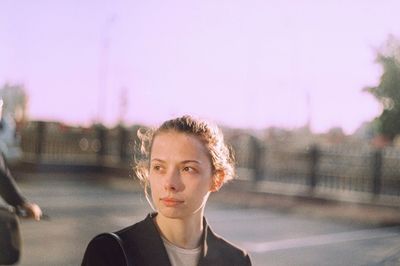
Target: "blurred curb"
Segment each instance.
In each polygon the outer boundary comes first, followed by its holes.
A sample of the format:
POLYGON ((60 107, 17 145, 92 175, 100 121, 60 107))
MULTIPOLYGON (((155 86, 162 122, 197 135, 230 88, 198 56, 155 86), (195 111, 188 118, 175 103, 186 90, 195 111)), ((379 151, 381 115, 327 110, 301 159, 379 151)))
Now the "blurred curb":
POLYGON ((128 177, 132 175, 132 169, 128 167, 125 163, 120 165, 112 166, 92 164, 92 165, 86 163, 84 164, 75 163, 75 164, 68 163, 64 164, 58 163, 39 163, 24 161, 17 164, 10 166, 12 172, 19 173, 62 173, 66 172, 79 173, 93 173, 100 174, 105 176, 122 177, 128 177))

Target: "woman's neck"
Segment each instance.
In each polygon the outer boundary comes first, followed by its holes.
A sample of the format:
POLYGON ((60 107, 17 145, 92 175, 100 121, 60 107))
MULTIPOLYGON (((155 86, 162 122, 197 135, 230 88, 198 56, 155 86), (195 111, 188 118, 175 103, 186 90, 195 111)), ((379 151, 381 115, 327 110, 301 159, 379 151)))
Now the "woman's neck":
POLYGON ((182 219, 173 219, 166 217, 159 213, 155 218, 156 224, 162 236, 167 240, 173 244, 179 247, 188 249, 192 249, 198 247, 200 243, 203 231, 203 214, 196 215, 182 219))

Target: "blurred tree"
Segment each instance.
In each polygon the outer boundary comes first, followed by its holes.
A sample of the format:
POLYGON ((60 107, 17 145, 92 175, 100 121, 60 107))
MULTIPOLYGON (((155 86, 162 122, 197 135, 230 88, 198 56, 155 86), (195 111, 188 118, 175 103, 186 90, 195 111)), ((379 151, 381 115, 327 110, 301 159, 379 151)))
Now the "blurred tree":
POLYGON ((382 105, 383 109, 382 113, 373 122, 376 132, 382 135, 392 141, 400 131, 400 41, 393 36, 389 36, 388 40, 385 43, 378 51, 376 61, 382 66, 383 72, 379 84, 375 87, 369 87, 364 90, 374 95, 382 105))

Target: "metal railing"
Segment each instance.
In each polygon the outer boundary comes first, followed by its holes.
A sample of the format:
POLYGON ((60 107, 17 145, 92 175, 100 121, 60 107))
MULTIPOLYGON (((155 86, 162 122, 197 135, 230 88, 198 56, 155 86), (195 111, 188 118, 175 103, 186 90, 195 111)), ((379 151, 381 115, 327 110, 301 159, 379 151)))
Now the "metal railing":
MULTIPOLYGON (((251 181, 256 184, 260 182, 270 182, 286 186, 294 185, 301 186, 309 191, 324 190, 359 192, 375 195, 387 195, 400 197, 400 150, 395 148, 375 149, 369 146, 351 147, 344 145, 338 145, 329 147, 309 146, 305 147, 293 146, 289 144, 262 142, 250 135, 243 135, 239 138, 231 138, 227 139, 236 153, 237 167, 240 178, 251 181)), ((131 167, 135 144, 138 140, 136 134, 138 127, 128 129, 120 127, 109 129, 99 126, 88 129, 75 129, 63 130, 49 126, 42 122, 38 122, 22 130, 21 146, 24 153, 24 159, 36 163, 55 163, 123 167, 131 167)))
POLYGON ((314 145, 301 147, 294 147, 288 143, 273 143, 261 142, 251 136, 244 137, 230 141, 236 152, 237 164, 240 178, 262 183, 266 182, 290 186, 300 186, 308 192, 319 191, 335 191, 363 193, 374 196, 381 195, 400 197, 400 150, 393 147, 382 149, 376 149, 367 145, 352 147, 340 145, 326 147, 314 145))

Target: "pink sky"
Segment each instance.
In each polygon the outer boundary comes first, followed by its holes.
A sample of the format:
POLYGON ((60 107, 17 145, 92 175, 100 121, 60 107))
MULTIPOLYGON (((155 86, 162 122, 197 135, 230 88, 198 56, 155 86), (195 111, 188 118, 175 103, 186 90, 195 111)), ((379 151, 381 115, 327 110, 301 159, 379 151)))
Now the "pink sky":
POLYGON ((387 38, 389 33, 400 37, 399 1, 310 1, 302 0, 264 1, 217 1, 213 0, 197 1, 82 1, 74 0, 56 1, 2 0, 0 4, 0 85, 6 82, 24 83, 29 97, 29 117, 33 119, 61 120, 68 123, 88 124, 97 119, 114 126, 123 112, 125 123, 158 123, 168 118, 187 113, 210 119, 229 126, 261 128, 271 126, 299 127, 305 124, 310 116, 313 130, 319 132, 339 126, 350 134, 364 121, 370 120, 381 112, 379 105, 372 96, 362 92, 363 87, 378 84, 381 68, 374 63, 375 51, 387 38), (126 108, 121 107, 124 100, 127 104, 126 108))

